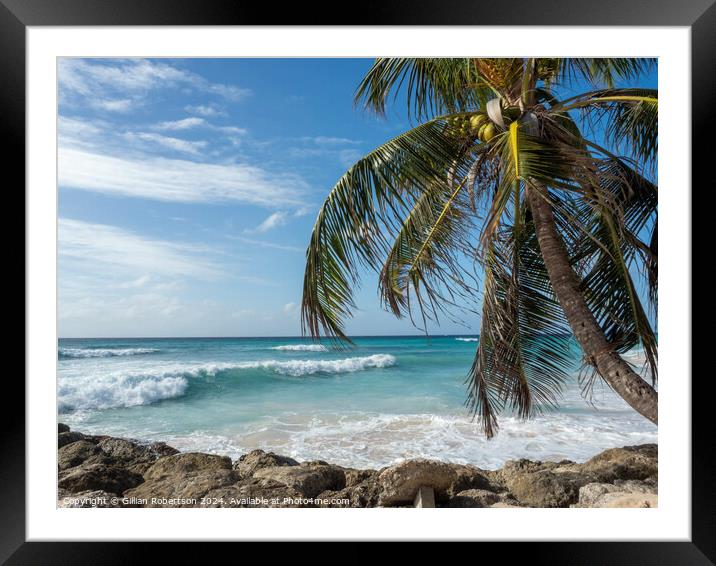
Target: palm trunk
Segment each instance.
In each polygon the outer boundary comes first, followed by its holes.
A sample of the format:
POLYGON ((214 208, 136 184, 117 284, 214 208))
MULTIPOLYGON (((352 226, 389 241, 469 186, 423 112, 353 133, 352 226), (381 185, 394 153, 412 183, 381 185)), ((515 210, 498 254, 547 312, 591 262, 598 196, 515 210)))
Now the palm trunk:
POLYGON ((527 196, 535 225, 536 233, 541 252, 552 286, 569 324, 576 338, 586 355, 591 359, 602 378, 635 410, 654 423, 658 424, 658 393, 645 381, 613 350, 604 333, 589 308, 580 289, 580 280, 576 272, 572 269, 564 242, 558 232, 550 203, 547 199, 547 190, 542 186, 536 185, 527 189, 527 196))

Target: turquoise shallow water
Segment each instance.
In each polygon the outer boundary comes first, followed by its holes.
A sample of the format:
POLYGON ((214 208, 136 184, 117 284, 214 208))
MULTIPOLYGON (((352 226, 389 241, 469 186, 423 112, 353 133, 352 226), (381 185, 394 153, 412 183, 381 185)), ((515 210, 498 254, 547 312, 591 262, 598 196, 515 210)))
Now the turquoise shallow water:
MULTIPOLYGON (((144 339, 61 339, 58 351, 58 418, 81 431, 164 441, 180 449, 210 451, 235 457, 253 448, 268 449, 300 459, 322 459, 349 466, 381 467, 404 458, 429 457, 495 468, 511 458, 583 460, 608 447, 657 441, 656 427, 638 415, 608 389, 597 387, 592 407, 581 396, 576 379, 566 385, 560 409, 524 422, 507 415, 502 417, 500 433, 491 442, 484 439, 465 408, 465 378, 477 345, 475 337, 390 337, 356 338, 357 348, 339 351, 293 338, 144 339)), ((575 373, 580 354, 575 348, 575 373)), ((630 357, 639 362, 637 351, 630 357)))

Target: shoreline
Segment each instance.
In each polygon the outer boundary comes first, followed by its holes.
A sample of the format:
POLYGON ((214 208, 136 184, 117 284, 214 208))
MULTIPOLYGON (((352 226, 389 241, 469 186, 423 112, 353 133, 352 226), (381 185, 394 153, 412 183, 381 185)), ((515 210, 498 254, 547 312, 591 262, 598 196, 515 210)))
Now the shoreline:
POLYGON ((86 435, 60 423, 58 427, 58 485, 57 504, 61 507, 337 507, 503 507, 658 507, 658 445, 648 444, 608 449, 579 464, 569 460, 555 461, 509 460, 500 468, 491 471, 470 465, 422 459, 412 459, 378 469, 359 469, 340 466, 321 460, 301 462, 272 452, 253 450, 232 461, 230 457, 198 452, 182 452, 162 442, 151 443, 103 435, 86 435))

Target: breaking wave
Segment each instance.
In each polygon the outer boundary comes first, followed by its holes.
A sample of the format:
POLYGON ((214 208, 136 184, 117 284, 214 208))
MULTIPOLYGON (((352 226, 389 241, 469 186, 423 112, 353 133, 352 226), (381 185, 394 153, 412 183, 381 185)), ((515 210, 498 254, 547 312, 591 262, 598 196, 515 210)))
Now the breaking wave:
POLYGON ((326 346, 318 344, 300 344, 296 345, 286 345, 276 346, 271 348, 272 350, 287 351, 298 351, 321 352, 325 352, 329 350, 326 347, 326 346))
POLYGON ((167 399, 184 396, 192 378, 216 376, 219 372, 254 369, 270 371, 282 375, 297 377, 318 374, 333 374, 350 373, 373 368, 382 368, 394 365, 396 361, 395 357, 387 354, 378 354, 369 356, 345 358, 334 360, 272 360, 184 364, 173 364, 119 371, 105 374, 61 379, 58 391, 58 406, 60 413, 82 410, 93 410, 144 405, 167 399))
POLYGON ((58 352, 60 359, 93 358, 99 358, 141 355, 159 352, 160 350, 152 348, 121 348, 117 349, 85 348, 59 348, 58 352))

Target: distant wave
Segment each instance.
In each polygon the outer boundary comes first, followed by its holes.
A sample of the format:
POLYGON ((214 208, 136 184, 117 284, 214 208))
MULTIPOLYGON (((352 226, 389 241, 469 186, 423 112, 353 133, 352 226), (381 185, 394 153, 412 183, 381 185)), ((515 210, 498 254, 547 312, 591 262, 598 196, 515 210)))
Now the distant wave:
POLYGON ((463 337, 457 337, 459 338, 455 338, 455 340, 465 342, 478 342, 479 340, 478 338, 474 338, 470 337, 467 338, 463 337))
POLYGON ((61 381, 58 391, 58 406, 61 413, 79 410, 93 410, 144 405, 167 399, 184 396, 189 386, 189 379, 216 375, 220 372, 234 370, 262 369, 289 376, 296 377, 322 373, 329 374, 350 373, 373 368, 382 368, 394 365, 397 361, 393 355, 377 354, 372 356, 346 358, 334 360, 265 360, 257 361, 162 365, 155 368, 142 368, 133 373, 114 372, 103 375, 86 376, 78 380, 69 378, 61 381))
POLYGON ((326 347, 326 346, 318 344, 300 344, 296 345, 283 345, 270 348, 274 350, 285 351, 300 351, 321 352, 325 352, 329 350, 326 347))
POLYGON ((121 348, 117 349, 99 348, 59 348, 58 353, 60 358, 98 358, 122 356, 130 356, 148 354, 161 351, 153 348, 121 348))

